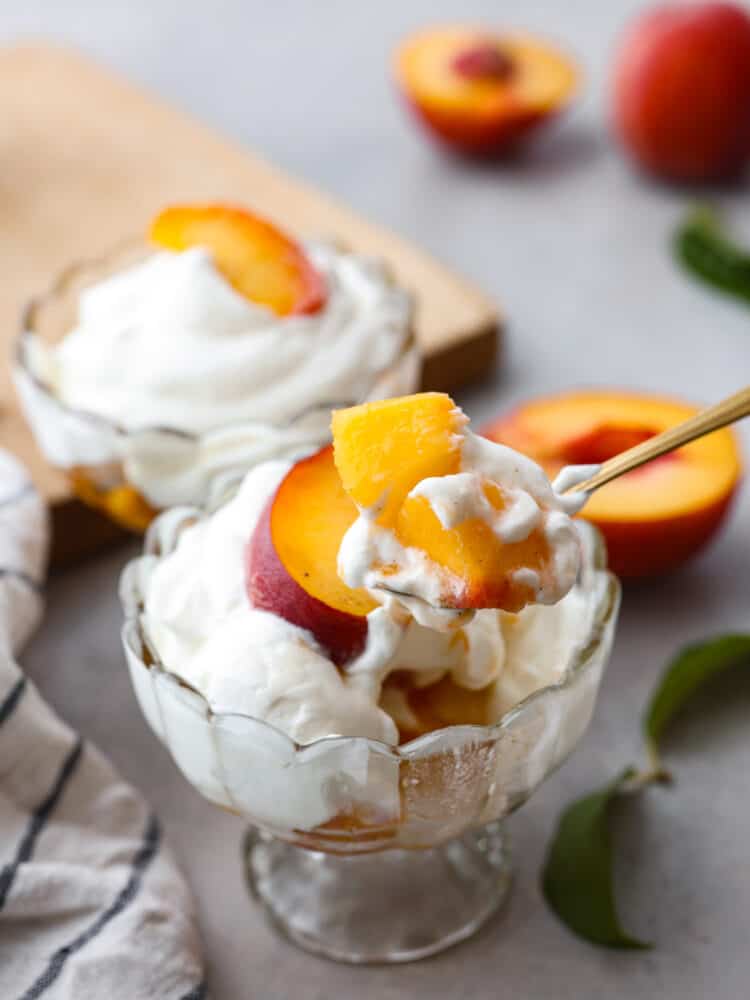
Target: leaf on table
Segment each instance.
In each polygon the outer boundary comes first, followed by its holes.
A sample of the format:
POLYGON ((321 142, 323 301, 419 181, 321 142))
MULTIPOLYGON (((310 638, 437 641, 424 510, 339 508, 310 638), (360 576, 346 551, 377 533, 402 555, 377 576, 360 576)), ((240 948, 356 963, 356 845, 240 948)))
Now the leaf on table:
POLYGON ((726 235, 718 216, 710 207, 700 206, 692 211, 679 226, 674 236, 674 250, 678 259, 686 270, 703 281, 724 292, 750 303, 750 252, 733 241, 726 235))
POLYGON ((719 674, 743 664, 750 666, 750 634, 731 634, 685 647, 668 665, 650 700, 643 721, 643 731, 653 762, 659 762, 659 741, 666 727, 694 695, 707 683, 719 674))
POLYGON ((652 765, 644 771, 628 768, 606 787, 571 804, 562 815, 547 857, 542 878, 544 897, 561 920, 577 934, 593 943, 610 947, 637 949, 651 946, 632 937, 622 928, 617 913, 613 886, 610 805, 618 795, 638 792, 652 784, 668 779, 659 762, 659 742, 665 730, 691 698, 719 674, 743 665, 750 667, 750 634, 729 634, 685 647, 670 662, 652 695, 643 718, 643 730, 652 765))
POLYGON ((602 789, 572 803, 562 815, 548 854, 542 876, 542 887, 545 899, 561 920, 579 936, 596 944, 621 949, 643 949, 651 946, 633 937, 622 928, 616 909, 613 882, 613 857, 609 814, 612 801, 624 791, 634 772, 629 768, 602 789))

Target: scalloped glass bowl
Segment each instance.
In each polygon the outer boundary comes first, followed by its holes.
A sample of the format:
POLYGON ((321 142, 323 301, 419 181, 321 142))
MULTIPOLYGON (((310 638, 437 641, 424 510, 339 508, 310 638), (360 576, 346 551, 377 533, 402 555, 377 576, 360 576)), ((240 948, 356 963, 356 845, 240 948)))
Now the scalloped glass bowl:
MULTIPOLYGON (((505 833, 500 821, 519 806, 570 753, 588 726, 612 642, 621 592, 617 579, 607 572, 590 635, 559 683, 533 693, 493 726, 449 726, 397 747, 362 738, 328 737, 302 747, 268 723, 240 714, 213 711, 204 697, 158 663, 141 626, 140 566, 137 559, 125 569, 120 590, 126 614, 122 640, 134 688, 145 718, 188 780, 208 799, 253 823, 247 844, 247 871, 250 887, 273 922, 291 939, 309 950, 345 961, 406 961, 432 954, 472 934, 500 905, 509 887, 510 871, 505 833)), ((199 510, 173 510, 156 521, 147 534, 145 553, 158 556, 172 550, 182 528, 201 516, 199 510)), ((596 566, 605 573, 606 553, 597 535, 596 566)))
POLYGON ((77 263, 64 271, 47 292, 29 302, 24 309, 13 369, 14 380, 25 415, 40 449, 51 464, 64 471, 80 499, 131 531, 142 532, 161 509, 181 504, 205 505, 253 465, 271 458, 298 458, 316 449, 329 439, 330 408, 414 392, 419 380, 420 360, 413 336, 408 337, 396 362, 376 374, 363 399, 324 400, 282 424, 243 421, 198 435, 170 427, 152 427, 132 431, 96 414, 73 408, 58 400, 41 374, 38 346, 58 343, 75 324, 79 294, 86 288, 134 264, 153 251, 140 240, 127 241, 99 259, 77 263))

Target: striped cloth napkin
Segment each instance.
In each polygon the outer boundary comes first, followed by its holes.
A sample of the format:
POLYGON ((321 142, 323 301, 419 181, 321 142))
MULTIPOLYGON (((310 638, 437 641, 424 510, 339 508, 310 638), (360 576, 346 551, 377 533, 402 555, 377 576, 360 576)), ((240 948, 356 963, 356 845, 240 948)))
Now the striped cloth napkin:
POLYGON ((193 904, 187 887, 163 844, 158 820, 141 797, 119 777, 107 760, 56 716, 18 666, 14 658, 38 622, 42 609, 41 583, 46 560, 47 522, 45 507, 17 462, 0 450, 0 999, 11 1000, 201 1000, 207 996, 193 904))

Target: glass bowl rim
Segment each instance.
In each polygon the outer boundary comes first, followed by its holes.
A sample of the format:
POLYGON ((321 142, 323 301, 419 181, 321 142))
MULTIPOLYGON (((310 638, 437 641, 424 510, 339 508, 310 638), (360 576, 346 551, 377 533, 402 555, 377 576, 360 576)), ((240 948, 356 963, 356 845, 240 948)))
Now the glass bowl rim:
MULTIPOLYGON (((313 414, 330 413, 333 409, 358 405, 362 400, 323 401, 309 406, 283 421, 272 422, 245 419, 223 423, 199 433, 165 425, 145 425, 129 429, 122 424, 101 414, 73 406, 60 399, 51 388, 33 369, 26 355, 26 347, 33 338, 39 338, 35 322, 37 312, 66 293, 76 278, 87 270, 115 259, 129 250, 148 250, 148 244, 142 237, 127 237, 99 255, 81 258, 65 266, 42 291, 30 297, 21 307, 19 329, 14 341, 11 359, 33 383, 36 389, 63 412, 73 417, 98 426, 120 438, 132 438, 149 434, 162 435, 195 444, 200 444, 220 434, 251 427, 272 430, 289 430, 313 414)), ((406 337, 395 359, 372 374, 371 387, 386 377, 412 352, 420 356, 414 325, 414 295, 402 286, 398 286, 410 297, 410 316, 406 337)), ((395 285, 395 279, 387 272, 389 281, 395 285)))
MULTIPOLYGON (((277 745, 283 742, 292 759, 301 761, 325 747, 348 745, 367 745, 371 751, 398 761, 410 762, 421 757, 442 734, 462 735, 474 742, 493 742, 533 705, 570 688, 591 664, 616 616, 621 601, 621 585, 619 580, 606 566, 606 551, 602 537, 594 526, 584 521, 581 526, 592 534, 594 545, 592 570, 605 576, 605 585, 598 601, 590 633, 558 681, 536 689, 507 711, 501 718, 491 725, 462 724, 440 727, 405 743, 395 746, 370 737, 328 735, 303 744, 298 742, 272 723, 246 713, 213 709, 205 695, 177 674, 164 666, 148 643, 139 608, 126 609, 126 618, 121 630, 121 641, 143 670, 152 671, 175 688, 187 692, 201 703, 201 709, 209 726, 215 720, 242 720, 268 729, 277 745), (146 663, 143 653, 146 649, 151 662, 146 663)), ((143 554, 128 561, 123 570, 123 575, 132 569, 143 554)), ((205 513, 191 509, 192 513, 205 518, 205 513)))

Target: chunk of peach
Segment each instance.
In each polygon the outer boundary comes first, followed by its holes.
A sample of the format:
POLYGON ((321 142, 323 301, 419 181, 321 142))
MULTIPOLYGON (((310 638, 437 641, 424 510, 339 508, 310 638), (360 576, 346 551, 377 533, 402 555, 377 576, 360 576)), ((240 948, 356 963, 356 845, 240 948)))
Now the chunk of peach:
MULTIPOLYGON (((451 528, 443 528, 426 498, 418 496, 404 500, 396 521, 396 534, 401 544, 422 550, 430 560, 451 574, 455 587, 445 589, 441 599, 441 606, 458 609, 497 608, 516 613, 533 600, 537 590, 516 575, 519 570, 530 569, 539 574, 545 574, 551 558, 550 546, 542 532, 535 531, 522 541, 514 543, 502 542, 487 522, 479 518, 470 518, 451 528)), ((484 494, 499 514, 505 506, 505 497, 496 485, 488 483, 484 494)))
POLYGON ((221 204, 177 205, 163 210, 152 222, 149 234, 151 241, 172 251, 182 251, 195 246, 205 247, 212 252, 216 266, 234 289, 251 301, 266 306, 281 316, 316 312, 326 300, 325 283, 300 246, 269 222, 242 208, 221 204))
POLYGON ((364 404, 355 407, 334 411, 332 418, 335 463, 344 489, 358 507, 367 508, 383 503, 377 519, 381 524, 392 525, 408 493, 425 477, 450 475, 459 471, 463 430, 469 421, 447 394, 430 392, 364 404))
MULTIPOLYGON (((528 574, 517 575, 520 569, 533 570, 541 582, 551 570, 551 550, 542 531, 538 528, 522 541, 511 543, 500 541, 488 520, 472 516, 453 526, 444 528, 426 497, 408 495, 424 479, 454 475, 461 470, 461 451, 467 419, 446 394, 427 393, 371 403, 334 413, 332 424, 336 465, 345 491, 359 507, 374 510, 378 525, 393 531, 401 545, 419 550, 442 571, 439 606, 454 609, 499 608, 515 612, 533 600, 536 590, 528 581, 528 574)), ((500 485, 484 480, 482 487, 486 498, 499 515, 508 501, 500 485)), ((381 575, 398 572, 401 566, 373 566, 381 575)))

